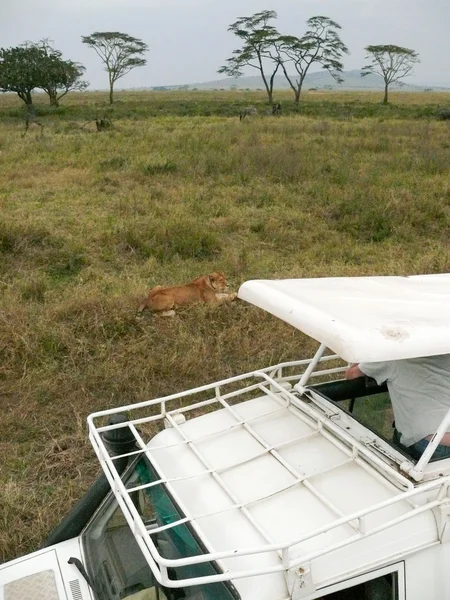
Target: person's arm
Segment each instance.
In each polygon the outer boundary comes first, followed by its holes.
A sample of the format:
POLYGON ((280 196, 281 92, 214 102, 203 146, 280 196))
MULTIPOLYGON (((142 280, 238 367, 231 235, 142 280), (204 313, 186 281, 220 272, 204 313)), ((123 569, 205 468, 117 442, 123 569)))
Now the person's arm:
POLYGON ((355 365, 350 366, 345 373, 345 379, 350 380, 365 376, 365 375, 360 369, 358 364, 353 364, 355 365))
POLYGON ((386 382, 392 379, 395 361, 384 361, 382 362, 362 362, 358 364, 359 370, 362 374, 366 376, 375 380, 379 386, 386 382))

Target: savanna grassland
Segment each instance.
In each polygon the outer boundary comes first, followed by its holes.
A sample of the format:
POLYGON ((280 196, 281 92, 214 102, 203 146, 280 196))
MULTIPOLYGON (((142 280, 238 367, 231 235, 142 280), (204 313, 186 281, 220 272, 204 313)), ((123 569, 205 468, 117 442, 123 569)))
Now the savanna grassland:
POLYGON ((86 416, 93 411, 164 395, 285 360, 311 356, 313 345, 293 329, 243 302, 215 308, 200 306, 181 312, 173 319, 136 318, 136 308, 148 289, 157 284, 178 284, 217 269, 226 271, 232 292, 246 279, 321 276, 430 273, 450 271, 450 125, 435 118, 439 109, 450 106, 450 94, 391 94, 391 106, 381 107, 379 94, 362 93, 306 94, 301 111, 294 111, 288 93, 278 94, 284 108, 282 117, 269 117, 262 92, 117 92, 117 104, 108 108, 106 92, 69 95, 58 110, 46 106, 44 97, 36 97, 37 115, 43 129, 33 124, 24 136, 24 111, 15 95, 0 96, 0 561, 34 550, 96 477, 98 468, 86 436, 86 416), (250 104, 258 106, 259 116, 239 121, 239 109, 250 104), (92 120, 103 115, 112 119, 112 128, 98 133, 92 120))

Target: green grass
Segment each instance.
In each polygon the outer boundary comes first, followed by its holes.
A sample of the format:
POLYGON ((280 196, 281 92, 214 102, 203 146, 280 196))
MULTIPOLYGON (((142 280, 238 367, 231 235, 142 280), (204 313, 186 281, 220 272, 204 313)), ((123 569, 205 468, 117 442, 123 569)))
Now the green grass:
MULTIPOLYGON (((49 106, 48 97, 42 93, 34 94, 34 102, 37 115, 43 119, 57 123, 62 131, 70 130, 75 124, 80 125, 79 121, 86 121, 100 118, 141 120, 150 118, 171 116, 182 117, 236 117, 242 109, 251 105, 256 107, 261 115, 270 114, 270 108, 267 103, 267 97, 264 91, 237 90, 193 91, 120 91, 115 93, 115 102, 112 106, 108 104, 107 92, 88 92, 73 94, 63 100, 61 106, 56 108, 49 106)), ((282 104, 283 115, 301 114, 305 116, 321 119, 325 117, 342 120, 368 118, 383 120, 417 118, 423 119, 435 118, 439 111, 450 107, 449 94, 441 92, 412 93, 398 92, 390 92, 390 102, 387 106, 382 104, 382 92, 334 92, 322 91, 312 92, 304 90, 300 106, 295 106, 291 91, 275 91, 274 102, 282 104)), ((0 117, 12 121, 25 115, 24 104, 15 99, 13 95, 0 97, 0 117)))
POLYGON ((392 94, 392 106, 382 107, 379 94, 308 94, 300 113, 295 112, 288 94, 280 95, 284 112, 280 118, 265 115, 264 95, 254 92, 117 93, 118 102, 110 109, 105 94, 73 94, 54 112, 37 98, 43 134, 33 126, 24 137, 23 109, 13 95, 0 96, 0 385, 2 416, 0 431, 0 561, 34 550, 89 485, 99 470, 86 437, 86 416, 92 411, 160 396, 286 360, 310 356, 316 346, 290 327, 242 302, 217 308, 199 306, 183 312, 172 320, 136 319, 136 310, 150 286, 183 283, 214 270, 225 270, 233 292, 246 279, 450 272, 450 149, 448 124, 434 119, 436 111, 450 102, 444 94, 392 94), (113 129, 98 133, 86 122, 104 114, 112 115, 113 129), (256 104, 261 115, 239 122, 239 107, 256 104))

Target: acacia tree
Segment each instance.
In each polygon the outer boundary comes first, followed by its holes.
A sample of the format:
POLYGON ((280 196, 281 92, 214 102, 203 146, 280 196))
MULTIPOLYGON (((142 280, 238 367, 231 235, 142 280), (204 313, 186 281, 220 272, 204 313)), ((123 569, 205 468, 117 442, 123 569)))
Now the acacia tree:
POLYGON ((366 59, 371 60, 371 63, 363 67, 361 72, 361 76, 366 76, 372 73, 382 77, 385 85, 385 89, 383 103, 388 104, 388 91, 389 85, 402 79, 412 73, 414 65, 420 62, 418 53, 414 50, 394 45, 370 45, 365 48, 367 54, 366 59))
POLYGON ((49 96, 51 105, 58 106, 58 102, 68 91, 87 87, 88 83, 80 80, 85 68, 77 62, 62 60, 62 53, 50 47, 48 40, 42 40, 37 43, 27 42, 20 46, 0 50, 0 90, 16 92, 28 107, 32 105, 32 97, 31 92, 36 88, 43 89, 49 96))
POLYGON ((113 102, 113 92, 115 82, 133 69, 137 67, 145 66, 147 62, 141 55, 148 51, 148 46, 141 40, 120 32, 96 32, 88 36, 82 36, 82 42, 93 48, 104 64, 109 78, 109 100, 111 105, 113 102))
POLYGON ((240 77, 243 73, 242 69, 247 66, 258 70, 262 78, 268 97, 269 103, 273 104, 273 89, 275 76, 280 66, 278 58, 273 56, 272 50, 276 41, 279 37, 279 33, 269 22, 277 17, 277 12, 269 10, 265 10, 248 17, 241 17, 227 29, 235 34, 243 43, 243 47, 232 52, 232 57, 226 60, 226 64, 217 71, 232 77, 240 77))
POLYGON ((48 94, 50 101, 50 105, 55 106, 59 106, 59 101, 70 91, 80 91, 85 90, 90 83, 81 79, 85 71, 85 66, 70 60, 64 61, 60 61, 53 59, 47 72, 47 83, 41 87, 48 94))
POLYGON ((1 47, 0 52, 0 90, 4 92, 16 92, 20 99, 29 107, 33 104, 31 92, 36 88, 41 88, 45 80, 44 77, 43 65, 45 58, 45 54, 41 47, 24 45, 5 49, 1 47))
POLYGON ((85 71, 85 67, 79 63, 69 60, 63 60, 61 52, 51 47, 49 39, 44 39, 33 46, 43 49, 45 56, 43 63, 44 77, 45 81, 40 87, 48 94, 51 106, 59 106, 59 101, 70 91, 81 91, 87 88, 89 83, 80 79, 85 71))
POLYGON ((295 103, 299 104, 303 84, 310 67, 315 63, 322 65, 323 69, 327 70, 336 81, 343 82, 339 74, 344 69, 341 60, 343 53, 348 54, 348 49, 341 40, 338 32, 341 28, 339 24, 325 16, 315 16, 307 20, 308 29, 305 34, 300 38, 293 36, 280 36, 275 45, 275 49, 285 77, 294 93, 295 103), (292 65, 298 77, 288 74, 288 65, 292 65))

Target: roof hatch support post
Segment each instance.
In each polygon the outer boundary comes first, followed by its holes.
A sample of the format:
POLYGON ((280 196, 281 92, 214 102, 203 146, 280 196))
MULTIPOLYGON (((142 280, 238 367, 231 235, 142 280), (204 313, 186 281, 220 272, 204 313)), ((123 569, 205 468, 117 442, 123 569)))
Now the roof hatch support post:
POLYGON ((285 577, 290 596, 294 600, 300 600, 310 595, 316 591, 316 587, 312 578, 310 563, 306 563, 298 567, 288 570, 285 577))
POLYGON ((449 410, 440 424, 436 432, 431 439, 428 445, 417 463, 413 467, 409 461, 407 461, 401 465, 401 469, 408 473, 415 481, 421 481, 424 475, 424 471, 441 440, 445 433, 450 430, 450 410, 449 410))
POLYGON ((294 389, 301 394, 303 394, 305 390, 305 386, 311 374, 314 370, 322 357, 326 349, 327 348, 325 344, 321 344, 315 355, 309 364, 307 368, 301 377, 300 381, 294 386, 294 389))

